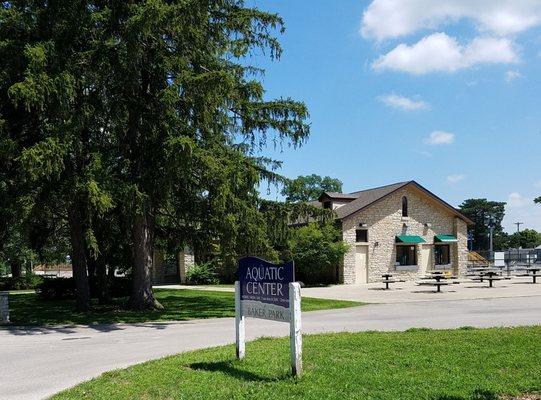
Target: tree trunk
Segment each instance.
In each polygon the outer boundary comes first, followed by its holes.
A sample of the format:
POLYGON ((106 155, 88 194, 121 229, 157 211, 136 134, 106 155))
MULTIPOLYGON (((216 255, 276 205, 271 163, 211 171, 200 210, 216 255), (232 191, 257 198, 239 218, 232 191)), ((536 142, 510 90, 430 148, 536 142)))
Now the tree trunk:
POLYGON ((83 231, 82 220, 79 212, 72 206, 68 213, 68 221, 69 225, 72 251, 71 257, 72 263, 73 275, 76 286, 76 306, 78 311, 88 311, 90 307, 90 293, 87 272, 87 264, 85 246, 83 231))
POLYGON ((20 278, 22 274, 22 266, 19 260, 14 260, 14 261, 10 263, 12 277, 15 278, 20 278))
POLYGON ((134 249, 133 260, 133 283, 132 294, 130 300, 131 307, 137 310, 152 309, 163 309, 163 307, 155 298, 152 289, 153 244, 153 226, 152 219, 148 212, 144 211, 135 216, 132 232, 134 249))
POLYGON ((108 304, 111 302, 111 298, 109 284, 110 284, 109 280, 107 276, 107 268, 105 258, 101 253, 96 260, 96 277, 98 289, 98 298, 99 304, 108 304))

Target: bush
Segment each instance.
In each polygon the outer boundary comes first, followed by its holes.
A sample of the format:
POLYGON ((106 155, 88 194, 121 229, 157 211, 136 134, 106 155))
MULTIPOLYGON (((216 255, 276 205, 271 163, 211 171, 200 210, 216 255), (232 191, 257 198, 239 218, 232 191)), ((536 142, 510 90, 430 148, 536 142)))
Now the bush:
POLYGON ((19 290, 28 290, 34 289, 43 282, 43 278, 37 275, 33 274, 27 274, 20 277, 15 278, 11 277, 0 278, 0 291, 19 290))
POLYGON ((186 274, 187 282, 194 285, 211 285, 220 283, 217 275, 215 267, 209 262, 201 264, 196 264, 189 268, 186 274))
POLYGON ((338 279, 337 273, 338 267, 349 247, 342 241, 341 232, 332 222, 322 224, 314 223, 293 230, 291 239, 289 241, 289 253, 286 257, 295 261, 296 280, 301 281, 307 284, 323 284, 336 283, 338 279))
POLYGON ((36 292, 42 299, 49 300, 68 299, 75 298, 76 291, 75 288, 75 282, 74 278, 47 278, 36 288, 36 292))
MULTIPOLYGON (((76 287, 74 278, 46 278, 36 289, 36 293, 43 299, 47 300, 70 299, 74 299, 76 296, 76 287)), ((129 296, 131 292, 132 283, 131 279, 123 277, 116 277, 107 280, 109 287, 109 293, 111 297, 116 298, 129 296)), ((90 292, 91 298, 97 298, 99 293, 99 287, 95 278, 89 280, 90 292)))

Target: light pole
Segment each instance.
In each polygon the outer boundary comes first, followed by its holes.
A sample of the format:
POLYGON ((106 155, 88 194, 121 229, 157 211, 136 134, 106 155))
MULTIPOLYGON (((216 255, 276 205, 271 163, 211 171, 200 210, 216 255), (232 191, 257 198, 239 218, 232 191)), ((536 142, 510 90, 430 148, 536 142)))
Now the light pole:
POLYGON ((493 254, 493 232, 495 223, 495 219, 493 215, 489 214, 485 216, 485 221, 484 219, 485 224, 489 229, 489 256, 492 260, 493 254))

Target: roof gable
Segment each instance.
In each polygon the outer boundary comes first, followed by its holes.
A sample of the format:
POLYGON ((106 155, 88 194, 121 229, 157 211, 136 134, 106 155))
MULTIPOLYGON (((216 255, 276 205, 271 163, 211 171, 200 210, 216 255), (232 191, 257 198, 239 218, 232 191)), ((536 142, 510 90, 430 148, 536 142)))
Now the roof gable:
POLYGON ((449 204, 413 180, 411 181, 397 183, 377 188, 351 193, 351 195, 355 195, 358 197, 349 203, 335 210, 336 215, 339 219, 343 219, 361 210, 366 208, 390 195, 398 190, 408 186, 412 186, 433 199, 443 207, 456 216, 464 221, 468 224, 473 224, 473 222, 449 204))

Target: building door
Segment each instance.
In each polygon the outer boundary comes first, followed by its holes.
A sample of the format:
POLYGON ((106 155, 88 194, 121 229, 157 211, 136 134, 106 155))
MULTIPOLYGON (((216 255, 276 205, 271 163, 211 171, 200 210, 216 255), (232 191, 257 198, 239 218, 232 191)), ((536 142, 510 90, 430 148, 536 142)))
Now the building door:
POLYGON ((433 246, 431 245, 425 245, 421 247, 421 259, 420 266, 421 268, 419 272, 422 275, 429 271, 433 269, 433 246))
POLYGON ((368 246, 356 246, 355 269, 355 283, 368 283, 368 268, 367 270, 368 262, 368 246))

